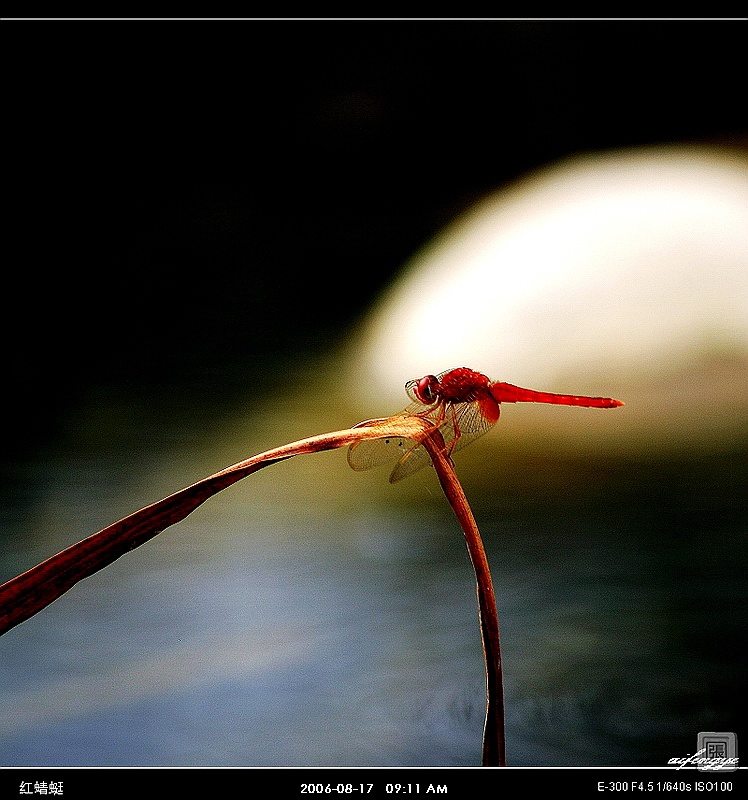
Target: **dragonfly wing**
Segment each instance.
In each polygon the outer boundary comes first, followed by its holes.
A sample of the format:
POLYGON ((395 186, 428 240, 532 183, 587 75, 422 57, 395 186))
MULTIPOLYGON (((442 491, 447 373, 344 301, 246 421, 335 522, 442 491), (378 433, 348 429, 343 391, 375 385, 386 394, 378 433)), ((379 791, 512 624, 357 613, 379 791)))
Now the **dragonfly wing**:
POLYGON ((466 434, 462 433, 453 446, 451 450, 451 454, 461 449, 486 433, 490 428, 490 426, 481 430, 466 434))
POLYGON ((395 483, 409 476, 422 468, 431 464, 431 458, 426 448, 414 442, 415 446, 405 452, 396 465, 391 474, 389 479, 391 483, 395 483))
MULTIPOLYGON (((451 454, 486 433, 496 423, 476 401, 452 404, 444 408, 434 408, 433 412, 429 412, 428 417, 433 424, 438 425, 439 431, 444 441, 447 453, 451 454)), ((421 445, 413 447, 404 453, 395 467, 390 477, 390 482, 394 483, 410 475, 425 466, 430 465, 432 461, 427 449, 421 445)))
MULTIPOLYGON (((430 421, 439 431, 443 439, 447 452, 451 452, 456 430, 460 425, 462 419, 474 403, 467 403, 453 404, 446 406, 442 403, 438 403, 423 412, 423 405, 420 406, 421 411, 417 412, 417 403, 407 409, 430 421)), ((391 484, 397 482, 426 466, 433 463, 426 447, 420 445, 409 450, 400 458, 390 477, 391 484)))
MULTIPOLYGON (((353 443, 348 450, 348 463, 355 470, 360 471, 369 469, 401 458, 404 454, 418 445, 415 440, 402 437, 393 436, 383 438, 367 440, 361 440, 353 443)), ((388 419, 395 420, 412 416, 419 416, 436 424, 435 420, 440 417, 440 404, 436 403, 431 406, 425 406, 419 402, 413 402, 402 411, 388 419)))
POLYGON ((453 453, 469 444, 489 431, 498 420, 499 412, 499 404, 477 401, 467 403, 455 403, 447 411, 444 422, 441 427, 443 437, 450 453, 453 453))
MULTIPOLYGON (((349 447, 347 459, 350 467, 357 471, 367 470, 399 459, 408 450, 418 444, 413 440, 396 436, 356 441, 349 447)), ((394 421, 400 418, 409 417, 411 406, 401 412, 390 418, 394 421)), ((360 423, 358 427, 367 423, 360 423)))
POLYGON ((398 459, 405 453, 417 445, 415 441, 401 437, 393 436, 381 439, 361 440, 353 443, 348 450, 348 462, 351 468, 357 471, 367 470, 398 459))

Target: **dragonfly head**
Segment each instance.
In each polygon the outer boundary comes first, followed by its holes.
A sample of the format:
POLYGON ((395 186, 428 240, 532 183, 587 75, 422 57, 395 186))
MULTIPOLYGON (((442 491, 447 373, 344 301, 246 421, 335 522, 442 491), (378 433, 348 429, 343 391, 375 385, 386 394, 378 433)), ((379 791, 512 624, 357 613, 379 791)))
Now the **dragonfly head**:
POLYGON ((439 383, 438 379, 433 375, 428 375, 419 379, 410 381, 406 386, 406 390, 411 398, 425 405, 431 405, 438 399, 437 390, 439 383))

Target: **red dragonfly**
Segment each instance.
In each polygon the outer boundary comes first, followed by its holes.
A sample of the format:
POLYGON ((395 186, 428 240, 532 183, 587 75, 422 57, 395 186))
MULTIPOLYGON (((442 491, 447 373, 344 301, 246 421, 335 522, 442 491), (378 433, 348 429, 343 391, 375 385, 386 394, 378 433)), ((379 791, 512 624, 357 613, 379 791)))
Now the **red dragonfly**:
MULTIPOLYGON (((414 415, 426 420, 438 428, 444 440, 448 456, 483 435, 499 420, 501 402, 531 402, 602 408, 623 407, 623 402, 611 398, 579 396, 536 391, 501 382, 491 382, 488 377, 467 367, 460 367, 409 381, 404 388, 413 402, 394 417, 414 415)), ((351 445, 348 452, 348 463, 355 470, 365 470, 398 459, 390 477, 390 482, 397 482, 432 462, 427 450, 415 440, 397 437, 380 439, 362 440, 351 445)))

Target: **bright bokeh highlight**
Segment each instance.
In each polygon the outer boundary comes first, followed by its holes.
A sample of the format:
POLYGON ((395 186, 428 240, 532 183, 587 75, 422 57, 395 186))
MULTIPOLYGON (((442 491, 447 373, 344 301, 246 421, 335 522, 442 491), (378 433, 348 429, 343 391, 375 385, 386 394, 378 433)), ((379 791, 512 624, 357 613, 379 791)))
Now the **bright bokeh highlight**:
MULTIPOLYGON (((742 154, 713 148, 673 147, 588 155, 545 169, 485 199, 458 219, 413 258, 364 325, 351 355, 352 372, 363 401, 392 409, 403 401, 402 386, 407 379, 455 366, 468 365, 498 379, 542 390, 620 396, 626 401, 630 430, 645 424, 653 403, 670 381, 680 395, 659 411, 674 421, 684 404, 696 401, 713 405, 716 422, 744 407, 748 356, 748 166, 742 154), (712 396, 696 398, 690 392, 703 391, 704 364, 718 376, 712 396)), ((607 424, 620 427, 623 418, 605 415, 607 424)))

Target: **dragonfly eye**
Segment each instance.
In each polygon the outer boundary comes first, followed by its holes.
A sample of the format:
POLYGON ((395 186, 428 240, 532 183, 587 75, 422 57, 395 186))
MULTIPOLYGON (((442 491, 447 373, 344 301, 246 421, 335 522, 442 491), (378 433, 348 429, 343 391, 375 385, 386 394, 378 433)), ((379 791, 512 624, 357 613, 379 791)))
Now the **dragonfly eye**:
POLYGON ((421 402, 426 405, 433 403, 436 398, 434 391, 434 387, 437 383, 436 377, 432 375, 428 375, 417 381, 414 391, 416 398, 421 402))

